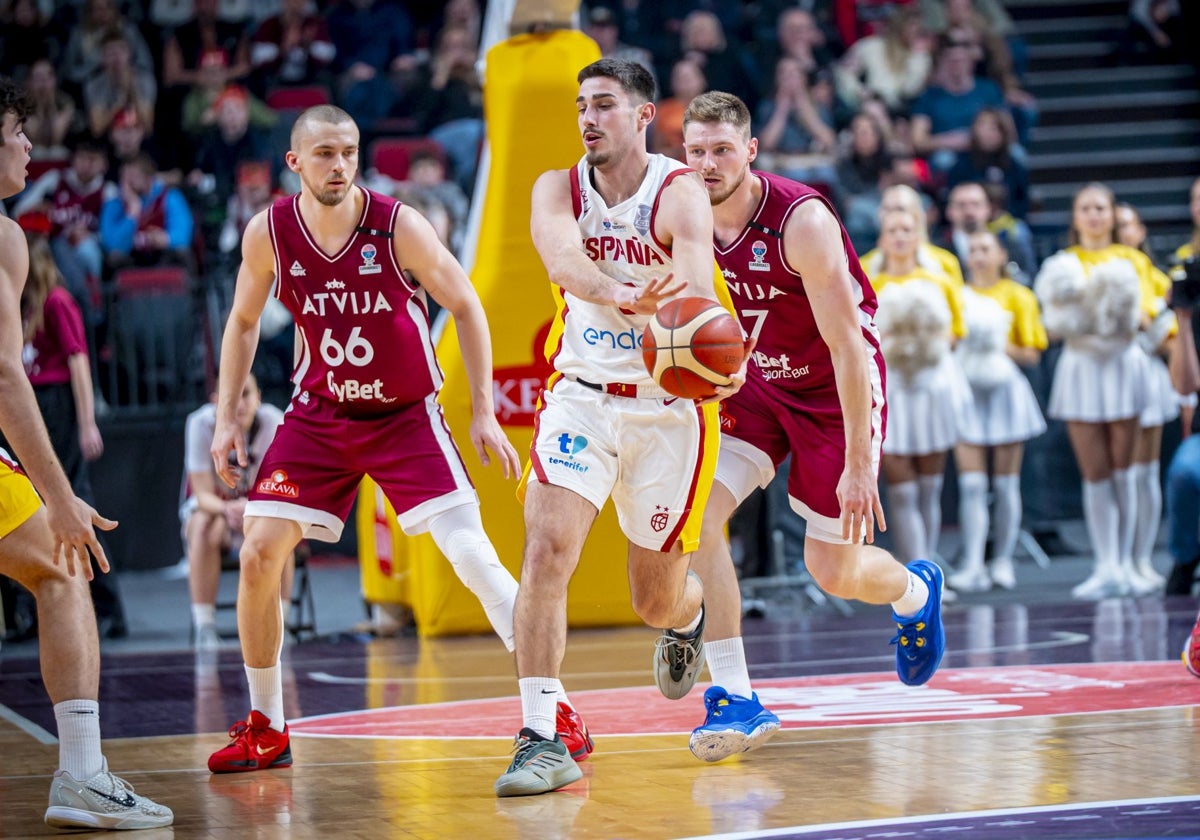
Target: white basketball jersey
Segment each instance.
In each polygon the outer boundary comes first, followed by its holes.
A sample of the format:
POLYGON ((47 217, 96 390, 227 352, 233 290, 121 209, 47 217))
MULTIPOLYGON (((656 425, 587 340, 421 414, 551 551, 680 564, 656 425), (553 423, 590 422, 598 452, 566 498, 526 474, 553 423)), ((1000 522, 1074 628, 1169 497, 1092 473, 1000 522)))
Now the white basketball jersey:
MULTIPOLYGON (((664 187, 677 175, 692 171, 681 163, 661 155, 650 155, 646 176, 636 194, 610 208, 593 185, 585 156, 570 173, 573 203, 586 253, 604 274, 638 289, 652 279, 663 277, 673 269, 670 249, 654 239, 653 224, 659 198, 664 187)), ((597 384, 620 383, 637 384, 641 395, 659 398, 670 396, 655 384, 644 367, 641 354, 642 334, 650 316, 622 312, 616 307, 584 301, 558 287, 554 288, 559 310, 548 350, 555 368, 566 375, 597 384)))

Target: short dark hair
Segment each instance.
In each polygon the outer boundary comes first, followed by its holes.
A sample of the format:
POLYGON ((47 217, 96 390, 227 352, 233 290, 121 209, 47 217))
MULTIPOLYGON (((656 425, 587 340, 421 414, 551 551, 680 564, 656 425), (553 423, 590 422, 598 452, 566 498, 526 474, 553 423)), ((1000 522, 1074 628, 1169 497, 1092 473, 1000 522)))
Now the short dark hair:
POLYGON ((0 77, 0 116, 10 112, 16 116, 18 123, 23 123, 32 110, 32 103, 27 92, 23 86, 18 84, 12 79, 8 77, 0 77))
POLYGON ((602 58, 586 66, 579 71, 577 78, 579 83, 591 78, 608 78, 616 80, 625 92, 643 102, 656 102, 656 88, 654 78, 646 68, 637 62, 610 58, 602 58))

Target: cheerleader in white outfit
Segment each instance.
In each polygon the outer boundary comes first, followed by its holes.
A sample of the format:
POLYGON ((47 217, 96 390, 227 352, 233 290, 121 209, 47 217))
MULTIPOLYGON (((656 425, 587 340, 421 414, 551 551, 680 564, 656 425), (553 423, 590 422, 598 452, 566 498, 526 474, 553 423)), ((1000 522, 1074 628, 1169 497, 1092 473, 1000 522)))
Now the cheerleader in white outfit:
POLYGON ((1064 421, 1083 479, 1083 506, 1095 562, 1092 575, 1072 590, 1073 597, 1094 600, 1126 594, 1131 590, 1125 569, 1132 556, 1136 517, 1136 478, 1131 469, 1140 416, 1148 401, 1149 362, 1134 340, 1144 307, 1153 308, 1154 299, 1143 297, 1143 277, 1154 268, 1142 252, 1114 242, 1115 203, 1111 189, 1096 183, 1083 187, 1074 197, 1070 235, 1072 245, 1044 261, 1034 285, 1049 335, 1064 338, 1064 348, 1056 370, 1048 409, 1050 416, 1064 421))
POLYGON ((941 491, 947 456, 973 418, 970 390, 951 352, 951 343, 966 334, 962 317, 962 288, 944 275, 925 269, 917 263, 918 232, 911 213, 893 210, 882 215, 879 248, 882 255, 879 271, 869 276, 880 300, 876 320, 887 365, 886 390, 888 409, 886 436, 883 443, 881 465, 887 484, 888 515, 898 557, 904 562, 935 555, 941 524, 941 491))
POLYGON ((1019 533, 1022 510, 1020 474, 1024 442, 1043 433, 1047 427, 1029 382, 1017 365, 1035 366, 1048 343, 1034 293, 1004 274, 1009 255, 994 234, 985 230, 969 235, 968 244, 969 285, 964 289, 964 314, 968 336, 955 349, 974 399, 978 428, 965 433, 955 452, 959 486, 959 517, 964 553, 958 571, 950 577, 953 588, 963 591, 986 591, 993 584, 1009 590, 1015 586, 1013 555, 1019 533), (995 502, 995 547, 990 569, 985 565, 985 548, 991 523, 988 508, 988 452, 992 455, 992 486, 995 502))
MULTIPOLYGON (((1163 426, 1180 415, 1181 397, 1174 388, 1165 358, 1174 352, 1177 324, 1175 314, 1167 305, 1166 298, 1172 281, 1164 272, 1154 268, 1144 276, 1149 280, 1157 311, 1151 318, 1147 312, 1136 342, 1147 354, 1149 362, 1148 402, 1140 417, 1132 467, 1136 485, 1136 517, 1132 556, 1126 569, 1131 591, 1138 595, 1149 594, 1160 590, 1166 579, 1153 567, 1153 552, 1162 518, 1163 507, 1160 472, 1163 426)), ((1120 243, 1139 250, 1153 260, 1148 250, 1147 231, 1136 209, 1125 202, 1116 206, 1116 237, 1120 243)))

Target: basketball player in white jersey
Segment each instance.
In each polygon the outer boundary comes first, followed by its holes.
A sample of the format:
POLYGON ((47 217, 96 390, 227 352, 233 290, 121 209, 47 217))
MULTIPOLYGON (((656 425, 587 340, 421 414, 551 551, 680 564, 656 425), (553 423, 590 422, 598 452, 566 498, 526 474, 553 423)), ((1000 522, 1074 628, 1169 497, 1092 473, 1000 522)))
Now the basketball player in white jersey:
POLYGON ((545 348, 554 368, 538 410, 530 467, 523 478, 526 544, 514 619, 523 720, 512 762, 494 785, 499 797, 538 794, 562 787, 582 777, 554 730, 554 701, 566 638, 567 588, 593 521, 611 494, 628 544, 628 576, 634 610, 648 625, 673 631, 656 655, 656 668, 676 672, 677 678, 702 666, 703 593, 698 577, 688 575, 689 554, 697 548, 700 522, 711 483, 719 437, 716 407, 670 397, 646 372, 639 347, 643 328, 662 302, 680 293, 729 301, 713 259, 711 206, 697 174, 670 158, 648 154, 646 132, 654 116, 654 82, 646 70, 634 62, 603 59, 580 70, 577 109, 585 155, 573 169, 544 172, 533 187, 531 228, 533 240, 547 270, 559 311, 545 348))

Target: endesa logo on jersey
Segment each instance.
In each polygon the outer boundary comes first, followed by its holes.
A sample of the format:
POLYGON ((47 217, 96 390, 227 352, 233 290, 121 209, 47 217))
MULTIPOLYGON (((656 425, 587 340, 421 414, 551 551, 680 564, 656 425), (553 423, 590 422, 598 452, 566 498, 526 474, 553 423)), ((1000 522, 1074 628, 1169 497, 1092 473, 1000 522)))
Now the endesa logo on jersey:
POLYGON ((589 345, 594 347, 598 346, 612 349, 633 350, 641 350, 643 342, 643 332, 632 327, 621 331, 590 327, 584 327, 582 331, 583 340, 589 345))
POLYGON ((269 477, 264 478, 259 481, 256 488, 259 493, 292 499, 299 498, 299 489, 297 485, 288 481, 288 476, 285 470, 274 470, 269 477))

